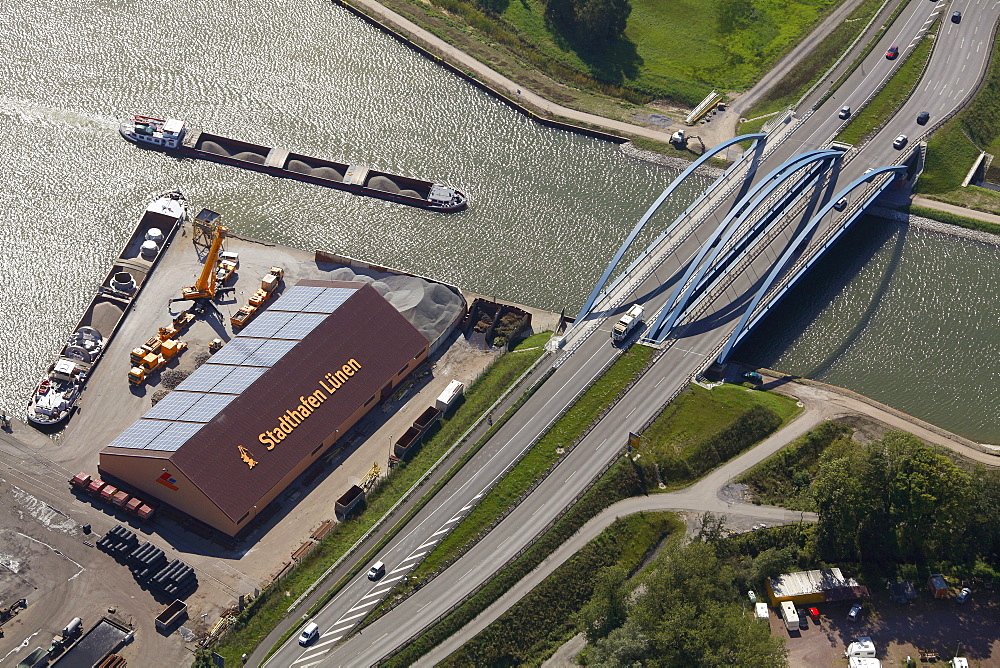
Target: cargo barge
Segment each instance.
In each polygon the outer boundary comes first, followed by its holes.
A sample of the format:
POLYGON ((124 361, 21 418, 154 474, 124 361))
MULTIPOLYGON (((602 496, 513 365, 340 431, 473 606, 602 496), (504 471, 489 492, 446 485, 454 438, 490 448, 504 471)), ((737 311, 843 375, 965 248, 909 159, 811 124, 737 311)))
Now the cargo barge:
POLYGON ((48 368, 27 403, 26 420, 37 427, 56 427, 64 423, 75 410, 87 380, 159 258, 163 250, 187 215, 183 194, 175 191, 161 195, 147 207, 136 228, 57 358, 48 368))
POLYGON ((123 138, 140 146, 223 163, 280 177, 289 178, 441 212, 454 212, 467 208, 468 200, 464 193, 448 186, 372 170, 364 166, 339 163, 291 152, 286 149, 269 147, 207 133, 187 125, 183 120, 133 116, 121 122, 119 130, 123 138))

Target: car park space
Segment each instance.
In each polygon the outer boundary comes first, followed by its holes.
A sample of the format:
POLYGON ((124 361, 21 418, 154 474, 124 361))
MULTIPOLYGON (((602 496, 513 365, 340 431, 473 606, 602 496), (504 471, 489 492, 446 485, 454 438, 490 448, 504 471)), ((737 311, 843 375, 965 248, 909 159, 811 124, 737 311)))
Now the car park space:
POLYGON ((870 637, 875 647, 876 656, 884 667, 904 665, 908 655, 915 661, 922 657, 937 656, 939 663, 931 665, 948 666, 947 660, 957 655, 968 658, 971 666, 1000 666, 1000 635, 996 631, 996 621, 1000 616, 1000 596, 991 590, 977 588, 968 595, 964 604, 957 602, 957 597, 934 600, 925 588, 919 588, 916 599, 909 605, 891 602, 887 591, 880 591, 862 605, 863 609, 856 622, 848 621, 848 615, 856 601, 815 604, 820 616, 819 623, 812 621, 811 607, 801 606, 810 623, 807 629, 786 630, 785 623, 772 607, 769 621, 772 633, 787 640, 789 665, 816 668, 842 667, 846 663, 845 650, 860 637, 870 637))

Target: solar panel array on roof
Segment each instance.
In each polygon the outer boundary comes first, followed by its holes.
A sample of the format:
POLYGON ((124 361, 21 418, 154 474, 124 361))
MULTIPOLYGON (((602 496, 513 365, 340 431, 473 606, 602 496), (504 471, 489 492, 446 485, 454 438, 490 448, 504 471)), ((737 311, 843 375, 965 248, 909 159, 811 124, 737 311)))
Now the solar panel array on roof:
POLYGON ((252 323, 201 366, 111 443, 108 447, 175 451, 282 358, 351 296, 358 288, 308 286, 292 286, 252 323))

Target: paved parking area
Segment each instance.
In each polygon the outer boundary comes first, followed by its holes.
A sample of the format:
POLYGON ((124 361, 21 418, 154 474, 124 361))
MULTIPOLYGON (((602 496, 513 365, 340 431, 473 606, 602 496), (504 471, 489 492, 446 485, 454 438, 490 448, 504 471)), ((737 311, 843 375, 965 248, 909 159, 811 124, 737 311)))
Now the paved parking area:
POLYGON ((824 668, 845 666, 844 649, 857 635, 870 636, 876 646, 879 658, 885 667, 904 665, 908 655, 920 666, 944 666, 946 660, 956 655, 968 658, 972 667, 985 668, 1000 667, 1000 598, 995 591, 976 590, 965 605, 957 604, 953 599, 933 600, 925 589, 918 589, 918 599, 911 605, 898 605, 890 602, 885 592, 875 592, 872 600, 859 622, 850 624, 846 618, 851 602, 815 605, 821 612, 820 624, 811 621, 808 630, 787 631, 781 619, 772 611, 769 619, 773 635, 786 638, 791 668, 824 668), (920 650, 934 650, 942 660, 937 663, 919 662, 920 650))

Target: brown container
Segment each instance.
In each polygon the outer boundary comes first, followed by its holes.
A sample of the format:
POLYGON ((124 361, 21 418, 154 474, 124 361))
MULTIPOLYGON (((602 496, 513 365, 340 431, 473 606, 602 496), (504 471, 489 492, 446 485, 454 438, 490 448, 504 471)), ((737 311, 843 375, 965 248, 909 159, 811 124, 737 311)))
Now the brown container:
POLYGON ((125 505, 132 496, 128 493, 121 490, 114 494, 111 500, 113 504, 119 507, 124 507, 125 505))
POLYGON ((140 507, 137 513, 138 517, 143 520, 149 520, 153 515, 156 509, 144 504, 140 506, 140 507))
POLYGON ((79 473, 70 480, 71 485, 75 488, 86 490, 92 479, 89 474, 82 472, 79 473))
POLYGON ((114 495, 118 493, 118 489, 114 486, 109 484, 101 489, 100 494, 101 498, 107 501, 111 501, 114 495))
POLYGON ((96 496, 100 494, 106 483, 99 479, 96 479, 91 481, 88 485, 86 490, 88 493, 96 496))

